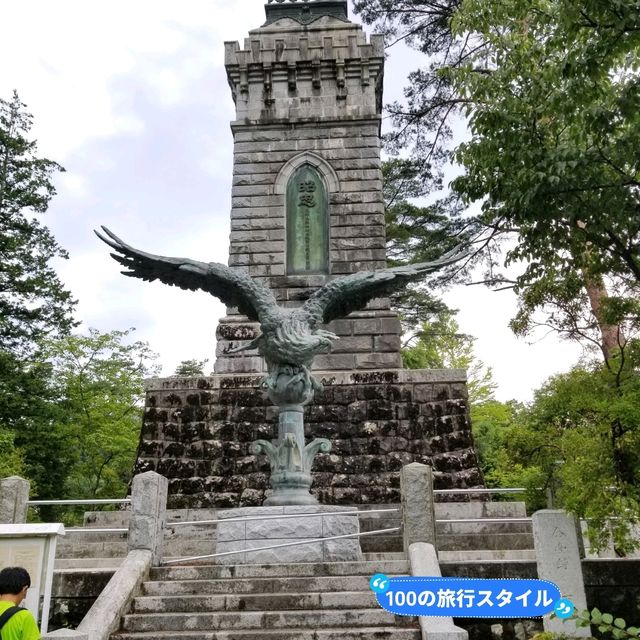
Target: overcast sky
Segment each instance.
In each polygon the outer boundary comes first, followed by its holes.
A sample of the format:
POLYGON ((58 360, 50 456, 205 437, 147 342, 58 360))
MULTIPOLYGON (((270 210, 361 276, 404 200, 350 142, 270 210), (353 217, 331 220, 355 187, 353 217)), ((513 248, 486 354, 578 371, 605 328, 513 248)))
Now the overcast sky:
MULTIPOLYGON (((67 172, 56 177, 58 191, 45 220, 71 259, 55 264, 63 280, 78 300, 77 315, 84 325, 104 331, 136 327, 136 338, 148 341, 160 357, 164 375, 169 375, 183 358, 209 359, 207 370, 212 369, 215 347, 215 327, 225 308, 208 294, 181 291, 164 285, 125 278, 92 231, 103 223, 133 245, 151 252, 227 263, 233 140, 229 125, 235 114, 223 64, 225 40, 240 40, 264 21, 263 4, 258 0, 190 0, 185 4, 164 0, 112 0, 108 3, 83 0, 22 0, 5 5, 0 26, 0 96, 7 100, 15 87, 36 121, 31 135, 39 141, 39 153, 62 164, 67 172)), ((532 344, 512 336, 507 325, 517 306, 511 293, 492 293, 480 287, 461 287, 444 295, 448 303, 458 309, 462 330, 477 337, 476 354, 494 369, 498 398, 527 400, 547 376, 570 368, 580 355, 578 348, 549 338, 532 344)), ((416 57, 396 46, 389 51, 385 80, 385 101, 399 98, 406 74, 416 57)))

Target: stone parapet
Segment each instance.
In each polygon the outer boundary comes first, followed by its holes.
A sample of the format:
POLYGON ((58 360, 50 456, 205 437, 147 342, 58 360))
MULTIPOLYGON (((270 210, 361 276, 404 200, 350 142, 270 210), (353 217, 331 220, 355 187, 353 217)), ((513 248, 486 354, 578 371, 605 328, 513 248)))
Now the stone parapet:
MULTIPOLYGON (((325 388, 305 410, 305 439, 328 437, 334 445, 331 453, 318 455, 314 465, 312 491, 323 504, 381 504, 400 501, 400 468, 413 462, 433 465, 435 489, 483 487, 470 429, 465 371, 459 370, 397 370, 381 371, 328 371, 314 373, 325 388)), ((257 439, 271 439, 276 437, 277 410, 259 390, 262 377, 258 375, 216 375, 206 378, 171 378, 149 380, 142 437, 138 455, 137 472, 155 470, 169 479, 169 507, 174 508, 260 506, 268 493, 270 468, 265 457, 252 455, 249 445, 257 439)))

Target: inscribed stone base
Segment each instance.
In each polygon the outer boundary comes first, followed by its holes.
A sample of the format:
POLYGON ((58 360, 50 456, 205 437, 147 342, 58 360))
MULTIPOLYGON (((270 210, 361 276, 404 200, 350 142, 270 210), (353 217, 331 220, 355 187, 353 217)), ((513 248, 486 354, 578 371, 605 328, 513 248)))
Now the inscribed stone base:
POLYGON ((215 558, 218 564, 277 564, 281 563, 357 561, 363 559, 358 537, 302 544, 304 540, 315 540, 358 533, 360 528, 356 508, 321 506, 276 506, 234 509, 218 512, 218 518, 257 518, 238 522, 219 523, 216 553, 240 551, 236 554, 215 558), (297 545, 259 551, 244 552, 245 549, 254 549, 297 542, 297 545), (295 518, 268 519, 268 516, 305 514, 295 518), (352 511, 355 515, 333 515, 345 511, 352 511))

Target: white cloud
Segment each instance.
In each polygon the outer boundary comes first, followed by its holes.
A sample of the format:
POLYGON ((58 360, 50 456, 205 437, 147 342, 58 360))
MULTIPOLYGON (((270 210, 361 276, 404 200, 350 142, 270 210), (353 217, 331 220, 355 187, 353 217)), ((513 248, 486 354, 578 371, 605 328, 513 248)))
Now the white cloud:
MULTIPOLYGON (((215 327, 225 308, 209 296, 126 278, 91 231, 104 223, 132 244, 150 252, 227 262, 232 161, 232 136, 228 126, 235 113, 223 66, 225 40, 244 40, 250 30, 263 23, 263 3, 258 0, 191 0, 183 6, 171 0, 112 0, 108 3, 83 0, 22 0, 5 5, 0 23, 0 96, 7 98, 15 87, 35 118, 32 135, 38 140, 40 153, 63 164, 68 172, 57 177, 58 193, 45 220, 61 244, 70 251, 71 259, 59 265, 59 273, 79 300, 78 315, 86 324, 104 330, 138 327, 137 338, 147 340, 160 355, 166 374, 181 360, 195 357, 213 360, 215 327)), ((514 300, 500 304, 494 294, 478 288, 451 294, 452 306, 459 306, 462 329, 478 337, 477 352, 495 370, 501 397, 526 397, 555 366, 567 369, 575 358, 571 352, 553 342, 530 347, 512 337, 507 326, 514 300)), ((385 100, 400 97, 407 71, 423 61, 395 47, 387 64, 385 100)))

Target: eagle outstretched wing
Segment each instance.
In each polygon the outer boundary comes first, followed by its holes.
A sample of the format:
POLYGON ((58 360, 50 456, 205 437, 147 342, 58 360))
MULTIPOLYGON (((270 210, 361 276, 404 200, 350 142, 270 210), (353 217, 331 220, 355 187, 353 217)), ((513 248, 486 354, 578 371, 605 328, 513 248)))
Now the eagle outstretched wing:
POLYGON ((336 319, 345 317, 355 311, 364 308, 371 300, 388 295, 402 288, 408 283, 421 280, 428 274, 468 257, 469 253, 458 248, 435 261, 427 263, 420 263, 368 272, 360 272, 334 279, 309 297, 303 307, 303 312, 307 315, 311 325, 326 324, 336 319))
POLYGON ((108 229, 103 226, 104 235, 95 230, 97 236, 117 252, 110 255, 126 268, 122 273, 130 277, 135 277, 147 281, 159 280, 166 284, 189 290, 202 290, 211 294, 229 306, 237 307, 242 314, 255 321, 261 321, 277 310, 277 303, 271 292, 244 272, 234 270, 222 264, 200 262, 185 258, 176 258, 159 256, 140 251, 126 244, 108 229))

